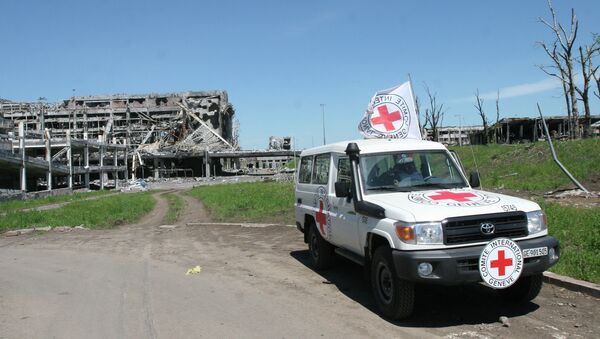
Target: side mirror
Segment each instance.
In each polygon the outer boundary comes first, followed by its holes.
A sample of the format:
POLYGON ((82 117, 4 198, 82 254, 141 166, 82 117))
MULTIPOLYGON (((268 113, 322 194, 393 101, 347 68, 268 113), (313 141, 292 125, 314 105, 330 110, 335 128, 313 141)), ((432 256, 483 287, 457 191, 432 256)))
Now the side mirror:
POLYGON ((474 171, 470 173, 469 182, 471 186, 471 187, 476 188, 481 186, 479 172, 474 171))
POLYGON ((347 182, 335 182, 335 191, 336 197, 340 198, 341 197, 350 197, 351 195, 351 182, 345 181, 347 182))

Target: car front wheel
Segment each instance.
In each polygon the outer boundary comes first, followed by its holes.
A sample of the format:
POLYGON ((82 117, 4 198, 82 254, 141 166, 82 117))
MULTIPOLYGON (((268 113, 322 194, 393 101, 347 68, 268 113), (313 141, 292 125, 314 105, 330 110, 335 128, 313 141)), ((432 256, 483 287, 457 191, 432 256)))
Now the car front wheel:
POLYGON ((401 319, 410 316, 414 307, 414 284, 408 281, 402 280, 398 278, 392 260, 391 249, 385 246, 380 246, 375 252, 371 264, 371 281, 372 289, 375 301, 384 316, 391 319, 401 319))

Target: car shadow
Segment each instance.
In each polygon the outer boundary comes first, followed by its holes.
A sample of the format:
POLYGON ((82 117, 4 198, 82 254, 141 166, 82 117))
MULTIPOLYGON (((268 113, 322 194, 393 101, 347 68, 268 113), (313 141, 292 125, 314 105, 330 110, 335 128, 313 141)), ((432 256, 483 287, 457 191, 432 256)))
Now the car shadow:
MULTIPOLYGON (((539 305, 533 302, 516 304, 503 301, 493 290, 480 284, 469 284, 471 285, 454 286, 416 285, 415 307, 412 317, 398 321, 391 321, 382 317, 386 321, 400 326, 420 328, 424 327, 432 328, 462 325, 489 324, 498 322, 501 316, 514 317, 525 315, 538 309, 539 305)), ((369 279, 363 267, 336 255, 335 266, 328 270, 316 270, 311 266, 308 250, 291 251, 290 254, 293 258, 322 277, 323 283, 335 285, 339 291, 349 298, 360 304, 371 312, 379 314, 371 292, 369 279)))

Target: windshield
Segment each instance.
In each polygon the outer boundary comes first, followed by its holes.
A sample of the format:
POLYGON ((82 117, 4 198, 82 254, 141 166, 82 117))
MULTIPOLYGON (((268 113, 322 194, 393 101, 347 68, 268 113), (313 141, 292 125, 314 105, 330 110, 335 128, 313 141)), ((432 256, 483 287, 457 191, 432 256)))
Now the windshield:
POLYGON ((467 185, 459 171, 447 152, 441 151, 412 151, 408 152, 402 152, 368 155, 361 156, 360 164, 362 179, 366 194, 386 191, 410 191, 443 188, 453 188, 466 187, 467 185))

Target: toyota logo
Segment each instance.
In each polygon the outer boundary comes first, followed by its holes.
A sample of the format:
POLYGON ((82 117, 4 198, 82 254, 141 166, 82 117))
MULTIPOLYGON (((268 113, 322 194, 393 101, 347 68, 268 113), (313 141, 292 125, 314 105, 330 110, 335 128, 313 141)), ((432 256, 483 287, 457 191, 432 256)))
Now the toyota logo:
POLYGON ((481 223, 480 228, 481 233, 485 235, 490 235, 494 234, 495 230, 495 225, 491 223, 481 223))

